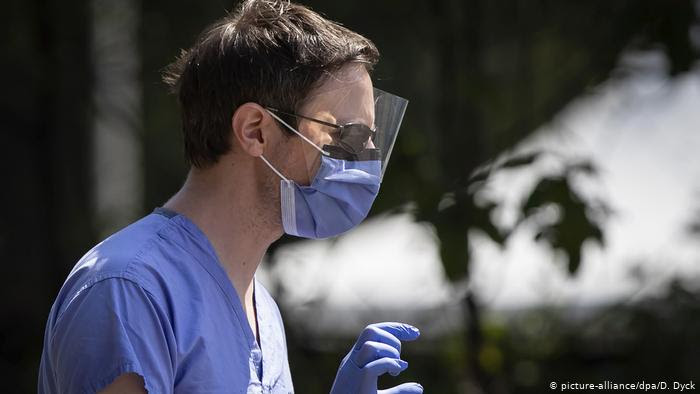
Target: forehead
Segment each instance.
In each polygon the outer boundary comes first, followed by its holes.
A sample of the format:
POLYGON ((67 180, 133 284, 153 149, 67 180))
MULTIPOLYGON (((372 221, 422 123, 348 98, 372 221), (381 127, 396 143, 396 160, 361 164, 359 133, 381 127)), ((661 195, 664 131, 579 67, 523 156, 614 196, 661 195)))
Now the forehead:
POLYGON ((323 112, 331 115, 339 122, 361 121, 371 126, 374 120, 374 98, 371 78, 363 65, 355 63, 347 65, 334 73, 328 75, 323 83, 312 91, 302 103, 300 107, 300 113, 310 116, 316 113, 323 112))

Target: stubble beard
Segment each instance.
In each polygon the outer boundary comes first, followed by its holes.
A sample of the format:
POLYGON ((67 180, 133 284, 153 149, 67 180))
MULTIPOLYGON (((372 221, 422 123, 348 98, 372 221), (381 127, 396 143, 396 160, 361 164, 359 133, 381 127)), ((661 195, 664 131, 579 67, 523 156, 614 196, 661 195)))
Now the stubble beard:
POLYGON ((280 181, 279 177, 273 173, 264 180, 260 194, 263 200, 259 210, 258 215, 261 219, 261 225, 269 231, 275 231, 282 227, 281 212, 280 181))

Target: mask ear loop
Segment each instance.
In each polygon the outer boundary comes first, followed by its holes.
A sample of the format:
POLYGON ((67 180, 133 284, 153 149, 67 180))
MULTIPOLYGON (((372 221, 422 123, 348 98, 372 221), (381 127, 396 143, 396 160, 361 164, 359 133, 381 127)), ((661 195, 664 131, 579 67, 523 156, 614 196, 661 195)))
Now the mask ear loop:
POLYGON ((278 116, 272 112, 266 109, 266 110, 271 116, 277 120, 296 134, 316 149, 322 154, 326 156, 330 156, 330 153, 317 146, 317 145, 302 134, 299 132, 294 128, 288 124, 278 116))
POLYGON ((289 182, 289 180, 285 177, 275 168, 270 164, 268 160, 264 158, 265 157, 261 155, 260 157, 271 170, 277 174, 280 178, 286 182, 289 182))
POLYGON ((268 160, 261 155, 260 157, 268 167, 282 179, 280 187, 281 199, 281 210, 283 227, 288 234, 299 236, 296 221, 295 201, 294 182, 290 181, 279 172, 275 167, 270 164, 268 160))

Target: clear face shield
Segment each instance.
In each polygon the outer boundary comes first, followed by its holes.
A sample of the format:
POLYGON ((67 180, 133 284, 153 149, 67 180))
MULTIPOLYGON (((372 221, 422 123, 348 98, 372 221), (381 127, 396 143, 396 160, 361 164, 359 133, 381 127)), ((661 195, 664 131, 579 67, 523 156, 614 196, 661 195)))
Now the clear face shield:
POLYGON ((379 177, 381 183, 408 103, 405 99, 373 87, 369 75, 363 70, 359 73, 355 67, 350 71, 330 78, 301 104, 297 113, 288 112, 275 108, 267 108, 270 114, 284 127, 297 134, 301 138, 292 139, 293 148, 288 153, 297 157, 289 157, 295 168, 305 168, 306 174, 297 174, 296 179, 302 180, 302 184, 308 185, 313 181, 320 168, 323 157, 337 161, 342 161, 347 168, 354 168, 367 171, 379 177), (303 163, 293 163, 303 159, 303 163))

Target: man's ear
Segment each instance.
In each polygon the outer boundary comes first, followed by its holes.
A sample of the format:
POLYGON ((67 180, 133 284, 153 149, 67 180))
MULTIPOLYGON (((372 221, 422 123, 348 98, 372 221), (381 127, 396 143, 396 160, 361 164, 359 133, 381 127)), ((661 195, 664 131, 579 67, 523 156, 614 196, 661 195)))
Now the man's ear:
POLYGON ((269 134, 273 121, 271 117, 263 107, 256 103, 249 102, 239 106, 234 113, 232 119, 232 128, 235 140, 242 150, 252 156, 258 157, 263 154, 266 144, 269 144, 269 134))

